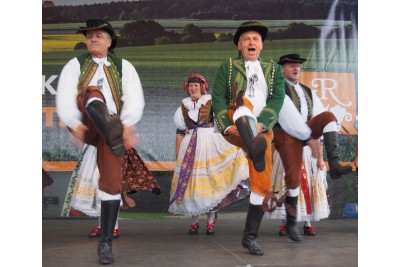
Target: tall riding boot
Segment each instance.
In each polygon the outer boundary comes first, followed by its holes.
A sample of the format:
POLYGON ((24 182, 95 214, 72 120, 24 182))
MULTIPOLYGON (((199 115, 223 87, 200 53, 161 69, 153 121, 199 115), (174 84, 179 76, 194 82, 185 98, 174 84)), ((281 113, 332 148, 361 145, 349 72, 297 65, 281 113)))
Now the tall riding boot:
POLYGON ((97 100, 93 100, 86 108, 87 114, 95 126, 97 130, 104 139, 107 144, 110 148, 113 154, 118 157, 122 156, 125 150, 124 149, 122 134, 123 132, 123 127, 119 116, 115 116, 111 117, 108 108, 104 102, 97 100))
POLYGON ((120 200, 110 200, 106 201, 101 201, 101 232, 98 247, 99 264, 109 264, 114 262, 114 257, 112 253, 112 241, 113 233, 118 214, 120 204, 120 200))
POLYGON ((286 231, 290 239, 294 240, 295 241, 301 241, 302 239, 300 232, 297 226, 296 218, 297 210, 298 196, 294 197, 286 196, 285 202, 286 212, 286 231))
POLYGON ((254 205, 250 203, 248 211, 246 220, 245 229, 243 233, 242 242, 243 247, 248 249, 251 255, 263 256, 264 252, 258 243, 257 238, 259 229, 264 213, 261 205, 254 205))
POLYGON ((235 121, 235 124, 244 142, 249 154, 248 156, 252 159, 255 168, 259 173, 265 169, 265 152, 267 148, 267 142, 264 136, 260 135, 254 136, 253 132, 251 128, 249 118, 246 116, 242 116, 235 121))
POLYGON ((337 132, 328 132, 323 134, 325 147, 327 153, 328 161, 330 169, 330 174, 332 179, 337 179, 341 177, 343 175, 348 173, 352 171, 352 167, 350 166, 342 166, 340 162, 339 163, 338 150, 338 136, 337 132))

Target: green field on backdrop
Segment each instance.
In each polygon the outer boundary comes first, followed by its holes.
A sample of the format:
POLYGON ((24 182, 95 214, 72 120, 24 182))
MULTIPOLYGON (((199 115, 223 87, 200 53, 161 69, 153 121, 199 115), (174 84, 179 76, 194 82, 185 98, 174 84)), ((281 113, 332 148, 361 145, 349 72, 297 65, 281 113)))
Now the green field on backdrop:
MULTIPOLYGON (((116 48, 115 51, 117 55, 130 61, 136 68, 141 78, 144 87, 173 88, 180 88, 182 81, 189 73, 194 72, 202 73, 208 78, 210 86, 213 83, 217 69, 220 63, 228 58, 237 56, 237 47, 231 42, 213 42, 209 43, 177 44, 116 48)), ((355 72, 357 69, 357 62, 355 56, 357 52, 352 46, 353 40, 332 40, 325 43, 323 52, 318 46, 320 40, 314 39, 290 39, 288 40, 275 40, 271 42, 266 41, 261 56, 264 59, 273 59, 275 62, 281 55, 291 53, 298 53, 307 58, 311 59, 303 65, 303 70, 346 72, 355 72), (320 60, 322 53, 329 61, 324 63, 320 60)), ((70 50, 68 51, 43 51, 42 59, 43 75, 59 75, 62 66, 70 59, 84 51, 78 51, 70 50)))
MULTIPOLYGON (((237 47, 231 42, 213 42, 211 43, 200 43, 161 45, 118 48, 114 49, 117 55, 128 60, 133 63, 141 78, 144 87, 155 88, 180 88, 182 80, 191 72, 201 72, 208 78, 208 83, 212 86, 215 74, 220 63, 228 58, 237 56, 237 47)), ((276 61, 281 55, 291 53, 298 53, 309 59, 303 66, 304 71, 328 71, 357 73, 357 40, 331 39, 288 39, 282 40, 265 41, 261 57, 265 59, 272 59, 276 61)), ((67 23, 63 24, 42 24, 43 38, 43 75, 58 75, 62 67, 69 59, 83 51, 72 51, 76 43, 84 41, 84 37, 80 34, 76 34, 76 30, 84 23, 67 23), (71 31, 67 34, 46 34, 51 31, 71 31)), ((180 19, 158 19, 154 21, 159 23, 167 30, 174 30, 179 32, 184 26, 191 23, 207 31, 218 33, 234 33, 237 28, 243 21, 239 20, 202 20, 180 19)), ((343 29, 351 24, 351 21, 315 20, 260 20, 268 26, 271 32, 281 29, 285 29, 292 23, 300 23, 321 28, 328 28, 333 31, 339 27, 343 29)), ((115 29, 121 29, 128 21, 112 21, 111 23, 115 29)))

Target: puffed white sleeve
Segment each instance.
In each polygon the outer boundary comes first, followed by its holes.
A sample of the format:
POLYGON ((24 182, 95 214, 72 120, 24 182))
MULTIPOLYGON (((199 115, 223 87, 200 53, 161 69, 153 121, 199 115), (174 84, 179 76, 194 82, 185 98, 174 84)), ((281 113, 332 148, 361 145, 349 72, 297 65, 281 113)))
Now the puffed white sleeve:
POLYGON ((320 99, 313 90, 312 92, 313 110, 313 116, 315 116, 325 111, 327 111, 326 110, 322 103, 320 99))
POLYGON ((179 107, 176 111, 174 116, 174 120, 176 127, 180 130, 186 130, 187 128, 186 124, 185 123, 181 107, 179 107))
POLYGON ((64 66, 59 77, 57 86, 56 103, 56 107, 58 115, 63 122, 69 127, 75 130, 78 125, 81 124, 82 115, 78 108, 77 103, 78 87, 80 72, 80 65, 77 58, 73 58, 64 66))
POLYGON ((141 120, 145 104, 143 91, 140 79, 138 74, 136 70, 132 64, 126 60, 122 58, 122 94, 123 94, 121 99, 123 103, 121 111, 121 120, 123 124, 130 126, 137 124, 141 120))
POLYGON ((288 134, 298 139, 303 141, 308 139, 311 134, 311 130, 302 117, 300 113, 295 106, 290 98, 285 94, 284 102, 279 114, 279 118, 278 121, 283 130, 288 134))

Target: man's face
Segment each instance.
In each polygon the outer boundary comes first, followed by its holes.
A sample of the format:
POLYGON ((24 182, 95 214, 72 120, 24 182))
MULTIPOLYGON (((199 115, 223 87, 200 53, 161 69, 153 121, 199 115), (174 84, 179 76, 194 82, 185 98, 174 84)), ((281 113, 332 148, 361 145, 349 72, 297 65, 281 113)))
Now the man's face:
POLYGON ((282 71, 285 78, 285 79, 295 83, 298 81, 300 75, 301 69, 300 63, 294 62, 287 62, 289 63, 284 63, 282 66, 282 71))
POLYGON ((260 54, 263 47, 262 37, 261 36, 258 32, 254 31, 247 31, 249 32, 244 32, 240 37, 238 43, 238 49, 241 51, 243 59, 253 61, 258 59, 260 54))
POLYGON ((86 36, 87 48, 90 54, 99 58, 105 57, 107 55, 108 49, 111 45, 111 39, 110 35, 106 32, 102 30, 91 30, 86 33, 86 36))

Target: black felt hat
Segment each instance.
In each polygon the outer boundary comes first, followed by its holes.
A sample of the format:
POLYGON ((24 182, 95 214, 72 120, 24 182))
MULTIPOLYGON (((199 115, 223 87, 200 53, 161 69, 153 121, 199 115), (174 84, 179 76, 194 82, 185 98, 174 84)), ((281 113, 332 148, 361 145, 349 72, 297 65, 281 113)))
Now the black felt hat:
POLYGON ((79 27, 78 33, 79 32, 80 32, 86 36, 87 31, 101 29, 105 31, 111 36, 112 40, 111 45, 108 50, 110 50, 116 47, 117 43, 117 37, 115 32, 111 24, 103 20, 99 19, 88 19, 86 22, 86 27, 79 27))
POLYGON ((236 46, 238 45, 238 42, 241 35, 246 32, 250 31, 254 31, 258 32, 261 36, 262 37, 262 41, 264 41, 268 32, 268 27, 265 25, 259 22, 255 21, 246 21, 248 22, 243 22, 238 28, 234 36, 234 40, 233 40, 236 46))
POLYGON ((277 63, 281 65, 285 63, 290 62, 301 63, 299 64, 306 62, 307 60, 303 58, 302 57, 301 59, 299 54, 289 54, 280 57, 278 62, 277 63))

